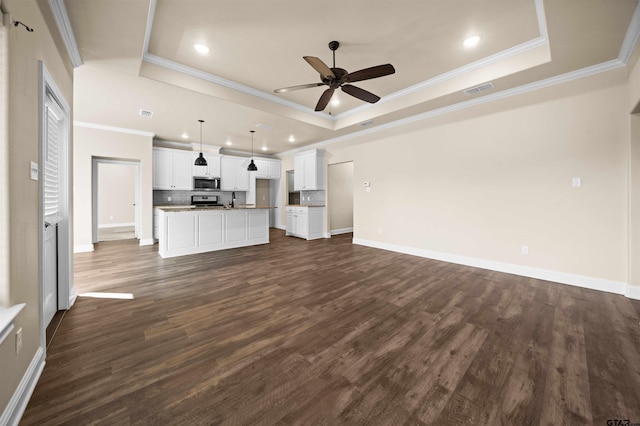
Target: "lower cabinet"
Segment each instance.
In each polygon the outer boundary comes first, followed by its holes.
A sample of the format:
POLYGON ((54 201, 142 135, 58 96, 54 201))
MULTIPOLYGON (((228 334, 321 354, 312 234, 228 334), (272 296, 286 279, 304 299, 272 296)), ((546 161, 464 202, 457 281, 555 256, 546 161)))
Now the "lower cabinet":
POLYGON ((286 235, 294 236, 310 240, 324 237, 323 227, 324 223, 324 207, 312 207, 286 206, 286 235))
POLYGON ((164 258, 260 244, 265 244, 269 242, 269 217, 267 209, 240 209, 236 210, 214 209, 210 210, 186 209, 182 211, 174 211, 160 208, 158 219, 159 254, 164 258))

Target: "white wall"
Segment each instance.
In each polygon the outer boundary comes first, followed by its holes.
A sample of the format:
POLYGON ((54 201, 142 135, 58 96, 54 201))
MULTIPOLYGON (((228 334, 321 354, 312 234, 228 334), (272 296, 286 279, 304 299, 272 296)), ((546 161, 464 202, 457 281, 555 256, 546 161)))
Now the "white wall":
MULTIPOLYGON (((626 70, 621 69, 524 94, 375 133, 368 132, 346 143, 325 146, 328 164, 354 160, 354 239, 379 245, 445 255, 453 259, 475 259, 486 263, 516 265, 527 269, 548 271, 593 279, 606 289, 618 292, 620 283, 627 283, 627 165, 629 136, 626 70), (583 187, 572 188, 572 177, 582 177, 583 187), (364 192, 363 181, 371 181, 371 192, 364 192), (522 245, 529 246, 529 255, 520 254, 522 245)), ((285 170, 292 167, 292 155, 284 155, 282 165, 285 170)))
POLYGON ((135 222, 135 192, 136 166, 128 164, 106 163, 99 163, 98 168, 98 227, 106 227, 116 225, 126 224, 133 225, 135 222))
POLYGON ((353 229, 353 196, 354 192, 353 169, 353 162, 344 162, 346 163, 330 164, 328 167, 328 183, 327 190, 329 227, 330 231, 335 231, 353 229))
POLYGON ((141 245, 153 240, 153 202, 152 179, 152 135, 143 135, 76 126, 74 128, 75 137, 74 152, 74 188, 75 192, 74 215, 75 219, 74 226, 75 237, 74 242, 76 252, 92 250, 92 186, 91 182, 93 157, 134 161, 138 161, 140 165, 141 187, 141 245))

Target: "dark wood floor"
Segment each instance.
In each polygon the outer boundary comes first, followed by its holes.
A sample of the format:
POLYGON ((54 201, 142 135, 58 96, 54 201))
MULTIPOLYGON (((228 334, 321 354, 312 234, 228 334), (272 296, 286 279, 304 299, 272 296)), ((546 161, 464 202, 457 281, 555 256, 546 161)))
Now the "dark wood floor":
POLYGON ((640 422, 640 303, 620 296, 352 245, 350 234, 308 242, 272 229, 270 245, 168 259, 159 258, 156 247, 138 247, 134 240, 99 243, 95 252, 75 255, 77 291, 133 293, 134 300, 79 298, 63 320, 49 348, 46 367, 23 418, 22 425, 74 424, 281 425, 299 424, 442 425, 607 424, 608 418, 640 422))

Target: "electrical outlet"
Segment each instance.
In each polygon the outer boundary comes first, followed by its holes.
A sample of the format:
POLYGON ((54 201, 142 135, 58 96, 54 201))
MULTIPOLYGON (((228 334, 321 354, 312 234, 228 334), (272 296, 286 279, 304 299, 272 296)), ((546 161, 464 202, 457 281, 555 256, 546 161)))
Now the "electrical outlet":
POLYGON ((22 328, 19 328, 16 332, 16 354, 19 354, 22 348, 23 344, 22 328))
POLYGON ((521 247, 521 252, 523 255, 527 255, 529 254, 529 250, 528 246, 524 245, 522 246, 521 247))
POLYGON ((172 201, 172 197, 170 195, 168 198, 168 201, 172 201))

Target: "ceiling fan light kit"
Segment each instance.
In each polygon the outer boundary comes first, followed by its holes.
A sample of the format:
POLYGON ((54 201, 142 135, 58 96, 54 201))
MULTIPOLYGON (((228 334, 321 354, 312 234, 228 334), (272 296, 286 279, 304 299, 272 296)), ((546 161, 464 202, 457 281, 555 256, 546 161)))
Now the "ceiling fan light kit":
POLYGON ((395 68, 390 64, 379 65, 350 73, 344 69, 335 67, 335 52, 340 46, 339 41, 330 41, 329 47, 333 54, 333 67, 329 68, 323 61, 316 57, 308 56, 302 58, 320 74, 321 82, 287 87, 275 90, 274 93, 283 93, 296 90, 322 86, 324 85, 329 86, 321 96, 315 108, 315 111, 323 111, 330 101, 336 89, 341 88, 342 91, 354 97, 369 103, 377 103, 381 98, 374 94, 349 83, 381 77, 395 73, 395 68))

